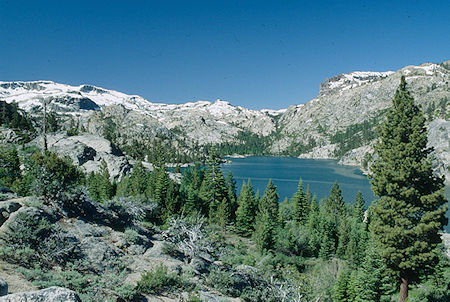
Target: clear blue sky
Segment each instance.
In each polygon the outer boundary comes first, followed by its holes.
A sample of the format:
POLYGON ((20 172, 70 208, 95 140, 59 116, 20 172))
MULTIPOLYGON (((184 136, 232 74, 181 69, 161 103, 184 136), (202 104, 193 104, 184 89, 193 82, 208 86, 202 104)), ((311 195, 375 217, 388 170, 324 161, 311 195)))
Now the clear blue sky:
POLYGON ((372 70, 376 71, 395 70, 407 65, 450 60, 450 1, 313 1, 217 1, 213 0, 205 1, 40 1, 0 0, 0 80, 48 80, 75 85, 91 84, 132 94, 138 94, 152 101, 183 103, 187 101, 225 99, 234 104, 256 109, 267 108, 279 109, 294 104, 304 103, 317 95, 320 81, 337 74, 357 70, 372 70))

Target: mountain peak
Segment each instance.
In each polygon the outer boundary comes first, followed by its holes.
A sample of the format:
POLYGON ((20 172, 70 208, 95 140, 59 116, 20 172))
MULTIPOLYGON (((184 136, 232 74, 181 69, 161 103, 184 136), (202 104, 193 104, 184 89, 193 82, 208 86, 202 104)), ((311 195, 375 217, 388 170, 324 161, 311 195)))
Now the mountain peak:
POLYGON ((320 84, 320 89, 319 96, 332 94, 338 91, 343 91, 360 86, 365 85, 365 84, 383 79, 389 76, 395 72, 391 71, 382 72, 364 71, 355 71, 350 73, 340 74, 328 79, 324 82, 320 84))

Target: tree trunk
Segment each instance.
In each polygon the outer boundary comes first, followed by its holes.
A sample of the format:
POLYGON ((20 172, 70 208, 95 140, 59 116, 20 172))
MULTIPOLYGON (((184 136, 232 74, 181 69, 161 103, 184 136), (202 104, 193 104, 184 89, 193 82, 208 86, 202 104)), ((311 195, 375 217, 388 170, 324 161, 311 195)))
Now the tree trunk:
POLYGON ((399 300, 400 302, 404 302, 407 300, 408 296, 408 280, 406 276, 402 276, 401 279, 400 292, 399 296, 399 300))

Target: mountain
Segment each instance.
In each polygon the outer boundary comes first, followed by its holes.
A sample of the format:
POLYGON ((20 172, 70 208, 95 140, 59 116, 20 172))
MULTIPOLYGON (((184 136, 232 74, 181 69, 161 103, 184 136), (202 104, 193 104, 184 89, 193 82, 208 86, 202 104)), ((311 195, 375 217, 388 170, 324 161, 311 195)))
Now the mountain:
POLYGON ((38 117, 46 101, 50 110, 61 115, 67 124, 69 120, 74 120, 87 131, 94 134, 112 137, 119 146, 152 142, 157 142, 189 154, 198 152, 198 147, 210 144, 229 143, 238 146, 248 144, 250 139, 264 141, 260 151, 266 154, 278 154, 314 158, 338 158, 345 164, 355 164, 367 169, 372 157, 372 146, 376 138, 376 128, 390 105, 401 76, 405 75, 408 86, 417 104, 421 105, 428 118, 430 146, 435 148, 435 169, 441 174, 449 174, 449 148, 450 117, 449 110, 450 88, 450 61, 439 64, 426 63, 419 66, 408 66, 394 72, 366 72, 358 71, 335 76, 321 83, 319 95, 305 104, 294 105, 282 110, 251 110, 220 100, 214 102, 202 101, 177 104, 152 103, 141 97, 89 85, 72 86, 46 81, 22 82, 0 82, 0 99, 9 103, 16 102, 20 108, 38 117))

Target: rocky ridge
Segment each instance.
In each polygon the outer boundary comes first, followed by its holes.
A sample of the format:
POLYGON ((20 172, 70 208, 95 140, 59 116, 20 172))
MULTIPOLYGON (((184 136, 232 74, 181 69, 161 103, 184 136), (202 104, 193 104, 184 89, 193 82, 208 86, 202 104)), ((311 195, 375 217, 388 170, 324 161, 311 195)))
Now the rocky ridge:
POLYGON ((449 138, 450 60, 441 64, 426 63, 419 66, 407 66, 395 72, 353 72, 332 77, 320 85, 319 95, 305 104, 294 105, 282 110, 251 110, 220 100, 213 102, 202 101, 179 104, 152 103, 141 97, 88 85, 72 86, 47 81, 25 82, 0 82, 0 100, 17 103, 19 107, 33 114, 39 114, 45 100, 52 110, 78 120, 89 133, 102 136, 107 127, 112 125, 119 142, 150 140, 157 137, 175 149, 181 149, 188 153, 192 146, 227 142, 246 143, 238 138, 238 134, 242 132, 270 138, 268 150, 271 154, 293 155, 308 158, 338 158, 344 164, 354 164, 363 167, 372 150, 374 136, 363 137, 360 131, 348 132, 349 129, 358 129, 363 126, 372 133, 390 105, 401 76, 405 76, 410 90, 417 104, 421 105, 429 120, 429 143, 435 150, 434 166, 437 172, 450 178, 448 136, 449 138), (335 135, 347 132, 346 142, 336 142, 335 135))

